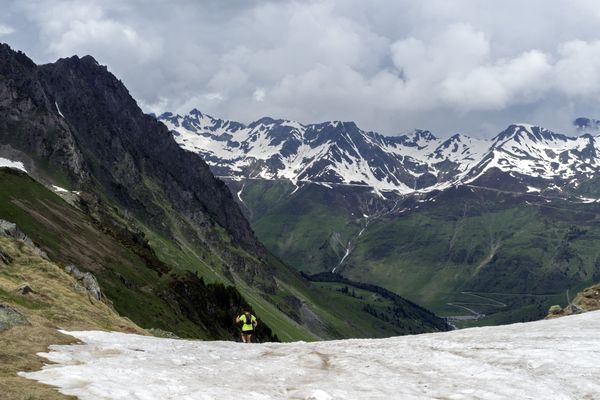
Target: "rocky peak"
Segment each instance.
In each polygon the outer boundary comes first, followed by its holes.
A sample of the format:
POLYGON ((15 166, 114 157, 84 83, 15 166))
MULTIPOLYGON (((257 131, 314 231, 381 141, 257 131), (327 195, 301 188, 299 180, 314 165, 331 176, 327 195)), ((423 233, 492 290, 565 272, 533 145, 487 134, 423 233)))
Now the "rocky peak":
POLYGON ((0 145, 10 145, 30 155, 60 166, 67 175, 88 176, 89 179, 77 179, 73 186, 101 197, 105 196, 162 231, 166 210, 154 200, 158 189, 162 192, 170 206, 185 217, 201 232, 213 224, 222 226, 231 236, 234 242, 254 254, 263 255, 266 251, 258 242, 226 186, 214 177, 202 159, 180 148, 167 128, 151 116, 144 114, 123 84, 91 56, 62 58, 55 63, 35 67, 30 60, 2 45, 0 49, 0 71, 5 71, 6 80, 0 80, 0 105, 7 105, 5 110, 0 106, 0 145), (22 78, 24 84, 18 85, 10 83, 22 78), (28 74, 20 73, 24 69, 30 69, 28 74), (9 118, 6 114, 20 112, 9 118), (153 187, 148 187, 145 182, 152 182, 153 187), (14 104, 16 98, 23 104, 14 104), (11 85, 6 91, 2 86, 11 85))
POLYGON ((5 75, 12 73, 25 71, 32 72, 36 69, 36 64, 23 53, 20 51, 15 51, 7 43, 0 43, 0 74, 5 75))
POLYGON ((427 141, 433 141, 438 139, 430 132, 431 131, 425 130, 416 129, 413 133, 413 137, 418 141, 422 140, 427 141))

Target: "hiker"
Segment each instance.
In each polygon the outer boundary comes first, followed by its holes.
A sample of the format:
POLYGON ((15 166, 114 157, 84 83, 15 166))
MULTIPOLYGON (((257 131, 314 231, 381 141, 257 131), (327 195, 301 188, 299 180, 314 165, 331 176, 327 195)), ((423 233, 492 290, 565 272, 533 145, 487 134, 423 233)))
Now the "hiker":
POLYGON ((244 313, 236 318, 236 323, 242 323, 241 332, 241 338, 243 343, 251 343, 252 339, 252 335, 258 323, 256 318, 248 309, 244 309, 244 313))

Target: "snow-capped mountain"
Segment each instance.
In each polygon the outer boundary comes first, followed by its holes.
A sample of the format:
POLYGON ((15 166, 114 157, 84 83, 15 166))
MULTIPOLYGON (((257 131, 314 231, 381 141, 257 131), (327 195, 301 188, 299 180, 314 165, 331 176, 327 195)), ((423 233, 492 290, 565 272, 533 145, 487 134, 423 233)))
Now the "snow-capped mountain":
POLYGON ((418 130, 401 136, 391 137, 361 130, 355 123, 336 121, 304 125, 294 121, 263 118, 248 125, 214 118, 195 109, 185 116, 165 113, 157 117, 172 130, 178 143, 184 148, 200 154, 218 176, 269 179, 287 179, 294 182, 310 181, 328 185, 342 184, 368 186, 378 191, 392 191, 403 193, 441 189, 454 185, 472 182, 494 168, 518 176, 548 181, 548 186, 577 185, 577 180, 582 177, 587 178, 600 171, 600 138, 587 134, 577 137, 570 137, 552 132, 543 128, 524 124, 513 124, 491 140, 479 139, 457 134, 445 140, 437 138, 429 131, 418 130))
POLYGON ((471 181, 493 168, 508 172, 513 176, 518 175, 545 181, 549 184, 556 184, 577 186, 579 180, 583 178, 589 178, 600 171, 600 160, 598 152, 600 147, 599 138, 587 134, 577 137, 570 137, 552 132, 543 128, 524 124, 510 126, 491 141, 489 149, 485 151, 483 157, 465 176, 471 181))

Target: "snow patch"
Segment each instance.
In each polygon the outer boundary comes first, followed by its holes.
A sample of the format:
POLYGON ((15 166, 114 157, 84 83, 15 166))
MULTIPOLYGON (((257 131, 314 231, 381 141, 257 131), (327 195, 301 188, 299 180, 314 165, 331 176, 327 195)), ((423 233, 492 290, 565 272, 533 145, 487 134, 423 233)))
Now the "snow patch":
POLYGON ((22 162, 18 161, 14 161, 4 158, 0 157, 0 167, 5 167, 15 169, 22 171, 26 173, 28 172, 25 168, 24 164, 22 162))
POLYGON ((61 187, 54 185, 52 185, 52 189, 56 192, 65 193, 71 192, 70 191, 61 187))
POLYGON ((61 116, 64 119, 65 118, 60 109, 57 102, 55 100, 55 105, 58 113, 60 117, 61 116))
POLYGON ((361 339, 308 343, 266 344, 245 345, 231 342, 211 342, 165 339, 128 334, 95 331, 65 332, 84 342, 79 345, 51 346, 50 352, 39 354, 57 364, 45 365, 41 371, 18 374, 24 377, 58 387, 62 393, 75 396, 83 400, 100 399, 316 399, 490 399, 594 399, 600 392, 600 311, 556 319, 503 326, 467 329, 452 332, 379 339, 361 339))

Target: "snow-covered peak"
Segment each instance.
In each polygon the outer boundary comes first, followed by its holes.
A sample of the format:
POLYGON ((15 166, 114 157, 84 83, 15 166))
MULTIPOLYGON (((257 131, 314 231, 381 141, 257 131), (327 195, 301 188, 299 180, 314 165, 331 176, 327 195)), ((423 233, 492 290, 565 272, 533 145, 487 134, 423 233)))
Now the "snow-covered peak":
POLYGON ((582 178, 586 179, 599 172, 600 161, 597 140, 589 134, 577 137, 570 137, 550 131, 541 127, 521 124, 513 124, 494 138, 490 150, 469 176, 480 176, 490 169, 494 168, 524 176, 550 180, 557 179, 561 180, 562 184, 576 184, 577 180, 582 178))
POLYGON ((217 175, 235 178, 248 177, 267 179, 288 179, 293 182, 306 181, 324 183, 331 185, 367 185, 378 191, 393 191, 404 193, 441 189, 464 182, 470 182, 493 168, 520 175, 546 179, 560 179, 572 183, 581 176, 588 178, 600 168, 600 140, 590 135, 570 137, 530 124, 512 124, 492 139, 479 139, 456 133, 448 139, 438 139, 428 130, 417 130, 400 136, 390 137, 362 130, 353 122, 333 121, 315 124, 304 124, 294 121, 265 117, 246 125, 233 121, 218 119, 194 109, 186 116, 164 113, 159 117, 173 132, 178 143, 184 148, 202 155, 217 175))
POLYGON ((499 134, 493 139, 497 144, 497 145, 506 143, 507 141, 512 140, 519 144, 534 143, 550 143, 554 142, 558 143, 565 142, 575 138, 570 138, 564 135, 553 132, 542 127, 526 124, 512 124, 505 130, 499 134))
POLYGON ((490 144, 487 140, 474 138, 460 134, 455 134, 438 145, 431 155, 433 159, 442 161, 444 160, 448 160, 465 164, 471 164, 474 162, 479 161, 484 154, 489 150, 490 144))

